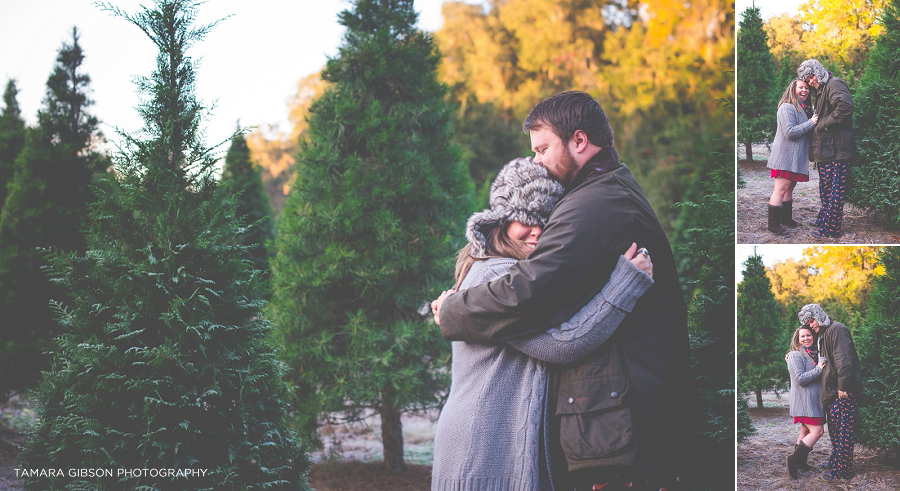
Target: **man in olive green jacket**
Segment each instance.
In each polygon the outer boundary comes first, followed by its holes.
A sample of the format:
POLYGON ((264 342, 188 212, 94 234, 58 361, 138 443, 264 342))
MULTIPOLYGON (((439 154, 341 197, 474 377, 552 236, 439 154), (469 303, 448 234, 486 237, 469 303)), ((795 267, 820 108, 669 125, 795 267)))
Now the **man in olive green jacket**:
POLYGON ((686 310, 670 245, 655 214, 628 168, 618 161, 608 120, 597 102, 582 92, 564 92, 537 104, 523 126, 530 135, 536 163, 543 165, 565 188, 564 195, 554 209, 533 253, 512 267, 508 276, 458 293, 446 294, 434 302, 443 336, 450 341, 500 342, 557 325, 568 319, 605 285, 619 255, 633 242, 648 250, 653 259, 655 284, 641 298, 607 344, 576 364, 553 368, 548 404, 555 483, 563 489, 590 490, 621 477, 626 487, 655 490, 674 484, 687 467, 685 446, 692 432, 694 408, 690 387, 686 310))
POLYGON ((818 115, 818 121, 812 132, 809 156, 811 162, 816 162, 819 172, 820 209, 815 222, 817 230, 810 232, 811 237, 818 239, 841 236, 844 200, 846 189, 846 179, 849 163, 855 152, 854 134, 852 116, 854 105, 848 86, 842 79, 835 77, 815 59, 803 61, 797 71, 798 77, 812 87, 815 98, 814 113, 818 115))
POLYGON ((822 383, 821 398, 828 425, 829 435, 832 445, 832 451, 828 464, 829 471, 822 475, 823 480, 848 479, 853 475, 852 467, 854 444, 854 423, 857 406, 857 397, 862 393, 861 370, 857 353, 848 328, 843 324, 833 321, 818 304, 808 304, 803 307, 798 314, 801 325, 809 325, 819 336, 819 354, 827 360, 822 373, 822 383))

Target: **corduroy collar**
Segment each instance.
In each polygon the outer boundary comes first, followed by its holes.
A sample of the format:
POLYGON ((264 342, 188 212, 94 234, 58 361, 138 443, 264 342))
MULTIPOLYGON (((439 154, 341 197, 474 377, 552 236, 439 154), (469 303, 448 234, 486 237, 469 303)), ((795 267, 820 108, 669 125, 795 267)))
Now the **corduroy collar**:
POLYGON ((619 165, 619 159, 616 150, 611 146, 609 147, 604 147, 588 160, 579 171, 571 183, 564 189, 564 195, 569 193, 569 192, 588 180, 599 176, 613 169, 619 165))

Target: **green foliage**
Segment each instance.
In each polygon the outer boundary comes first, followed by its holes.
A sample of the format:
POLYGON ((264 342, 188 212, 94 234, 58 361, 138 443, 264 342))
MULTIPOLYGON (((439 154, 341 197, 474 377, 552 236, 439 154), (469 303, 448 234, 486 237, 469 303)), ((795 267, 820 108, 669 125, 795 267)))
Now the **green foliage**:
POLYGON ((489 208, 489 187, 497 173, 505 164, 514 158, 531 154, 529 137, 522 131, 521 123, 506 111, 501 110, 490 103, 481 104, 469 97, 454 114, 454 140, 462 150, 464 159, 468 164, 469 174, 477 186, 476 197, 477 208, 489 208))
POLYGON ((708 192, 698 203, 682 203, 682 207, 694 210, 694 223, 703 223, 702 227, 689 228, 685 233, 687 240, 679 249, 696 266, 682 277, 693 290, 688 316, 694 389, 701 404, 702 421, 695 440, 690 445, 697 461, 704 467, 695 470, 696 476, 702 476, 699 485, 705 489, 724 489, 733 484, 734 406, 735 393, 734 360, 734 236, 733 215, 734 203, 732 138, 725 137, 721 143, 722 150, 713 156, 719 163, 716 169, 704 177, 708 192))
POLYGON ((7 187, 14 175, 14 162, 24 146, 26 129, 16 97, 18 93, 15 81, 10 79, 7 83, 3 96, 4 107, 0 117, 0 210, 1 212, 7 196, 7 187))
POLYGON ((857 441, 867 446, 885 448, 894 452, 900 451, 900 428, 896 423, 900 418, 900 365, 896 364, 900 356, 900 331, 896 328, 900 320, 900 255, 900 247, 884 247, 879 255, 879 260, 885 269, 885 273, 877 278, 868 303, 869 311, 864 323, 857 329, 855 339, 858 349, 863 376, 863 396, 859 407, 857 441))
POLYGON ((372 410, 381 413, 386 466, 402 467, 402 436, 398 446, 400 410, 437 405, 446 389, 448 346, 435 326, 424 321, 417 310, 452 279, 451 263, 466 216, 472 211, 472 186, 458 149, 450 143, 451 110, 445 101, 446 88, 435 79, 439 57, 429 36, 413 27, 416 17, 411 0, 357 0, 353 9, 340 13, 341 23, 348 28, 338 57, 329 61, 323 76, 330 84, 322 96, 312 104, 307 139, 302 142, 295 170, 297 176, 277 224, 276 255, 273 261, 274 287, 271 310, 291 382, 298 386, 299 421, 306 434, 313 436, 317 415, 338 411, 351 418, 372 410))
POLYGON ((855 107, 854 120, 857 155, 850 169, 850 177, 852 185, 848 185, 848 202, 877 209, 889 217, 895 224, 900 225, 900 161, 897 157, 900 152, 900 66, 897 62, 897 54, 900 48, 900 5, 894 0, 884 8, 881 18, 883 33, 877 38, 854 96, 855 107))
POLYGON ((778 390, 783 387, 787 377, 784 356, 788 346, 785 342, 786 337, 778 311, 770 280, 766 275, 766 270, 760 255, 754 254, 744 262, 743 280, 738 286, 737 317, 737 367, 740 384, 757 395, 757 404, 761 407, 761 390, 778 390))
POLYGON ((530 153, 527 137, 516 129, 538 101, 564 90, 580 90, 591 94, 604 108, 615 131, 616 148, 642 186, 666 231, 679 232, 694 225, 683 221, 671 205, 678 201, 700 201, 706 190, 692 186, 718 164, 709 155, 716 150, 716 139, 734 126, 733 117, 719 109, 717 100, 734 95, 734 12, 728 0, 699 0, 688 4, 676 2, 652 2, 646 5, 608 0, 506 0, 477 5, 462 1, 445 1, 442 11, 444 23, 436 35, 444 55, 440 77, 452 87, 452 99, 461 107, 457 127, 458 140, 471 157, 470 172, 482 191, 488 174, 496 171, 518 152, 530 153), (507 126, 513 133, 506 137, 507 126))
MULTIPOLYGON (((45 263, 39 255, 37 248, 55 247, 65 251, 84 251, 83 229, 86 225, 89 203, 95 200, 90 188, 93 179, 108 166, 107 159, 92 149, 93 140, 100 138, 97 119, 87 112, 92 102, 87 98, 90 78, 79 70, 83 59, 77 30, 73 30, 71 44, 64 43, 58 53, 55 67, 47 82, 43 106, 38 113, 38 125, 28 131, 23 147, 15 161, 15 174, 8 187, 9 193, 0 215, 0 314, 4 327, 0 333, 0 400, 12 391, 23 391, 33 387, 40 376, 40 371, 48 368, 48 360, 44 353, 49 347, 50 339, 60 331, 48 306, 50 299, 63 299, 63 293, 51 284, 41 269, 45 263)), ((25 133, 16 107, 14 84, 7 85, 7 107, 3 117, 3 143, 15 146, 14 140, 25 133)))
POLYGON ((264 294, 258 271, 242 258, 247 249, 235 240, 241 229, 236 216, 233 194, 219 186, 212 172, 217 160, 213 150, 204 146, 199 129, 204 107, 194 97, 194 65, 184 50, 204 37, 215 24, 193 27, 199 2, 184 0, 157 0, 153 10, 143 7, 133 16, 110 6, 102 6, 141 28, 160 49, 155 72, 138 83, 148 97, 140 108, 146 126, 139 136, 126 136, 116 160, 117 174, 106 183, 114 192, 103 194, 91 212, 87 251, 83 256, 57 250, 47 255, 54 282, 69 291, 70 303, 56 306, 57 318, 67 331, 57 339, 53 370, 46 374, 36 395, 40 422, 28 435, 19 460, 22 468, 207 470, 205 475, 188 478, 148 473, 100 478, 27 478, 26 488, 45 490, 68 489, 194 489, 199 490, 308 489, 304 476, 309 464, 301 445, 286 423, 289 390, 280 379, 281 370, 272 348, 266 344, 269 323, 260 316, 264 294))
POLYGON ((737 35, 737 132, 737 140, 745 145, 747 160, 752 160, 751 144, 756 143, 769 143, 774 135, 776 123, 775 118, 775 106, 778 97, 777 88, 773 86, 775 79, 774 66, 767 42, 767 35, 763 28, 759 7, 749 7, 743 12, 737 35))
POLYGON ((237 205, 236 214, 245 230, 238 236, 238 242, 248 248, 245 258, 251 261, 256 269, 268 272, 268 253, 265 245, 274 238, 274 228, 270 206, 263 187, 260 169, 251 162, 249 149, 243 135, 239 134, 234 136, 225 158, 222 186, 226 191, 236 195, 237 205))
POLYGON ((756 433, 752 420, 749 414, 747 401, 742 395, 749 392, 740 385, 738 386, 737 409, 737 444, 741 443, 747 440, 751 436, 756 433))

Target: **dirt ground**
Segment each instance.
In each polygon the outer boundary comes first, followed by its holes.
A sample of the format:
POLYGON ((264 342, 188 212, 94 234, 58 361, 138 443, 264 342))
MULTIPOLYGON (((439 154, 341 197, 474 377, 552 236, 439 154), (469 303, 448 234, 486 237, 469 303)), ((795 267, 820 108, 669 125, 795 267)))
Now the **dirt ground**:
MULTIPOLYGON (((434 432, 439 412, 432 411, 427 413, 404 415, 402 419, 404 438, 404 458, 407 468, 399 473, 393 474, 386 471, 382 461, 380 437, 380 420, 376 417, 350 424, 323 425, 318 431, 324 444, 324 448, 311 454, 312 465, 308 478, 311 487, 316 491, 345 491, 356 490, 379 491, 428 491, 430 487, 434 432)), ((0 434, 0 491, 17 491, 23 489, 23 481, 15 475, 17 450, 13 444, 23 444, 23 437, 18 433, 7 431, 0 434)))
MULTIPOLYGON (((841 238, 813 239, 808 232, 814 229, 806 224, 814 220, 819 210, 818 173, 810 164, 810 182, 798 183, 793 194, 793 218, 801 225, 780 236, 770 233, 767 229, 767 205, 773 186, 770 171, 765 165, 770 151, 764 146, 754 146, 754 161, 750 163, 744 159, 738 162, 742 178, 746 184, 744 188, 737 189, 736 198, 736 243, 741 244, 893 244, 900 243, 900 230, 892 229, 891 224, 877 212, 857 207, 851 204, 845 204, 841 238)), ((740 158, 745 155, 743 145, 737 145, 737 151, 740 158)))
POLYGON ((846 481, 826 482, 819 477, 824 471, 816 466, 826 463, 829 456, 831 443, 827 431, 810 453, 808 460, 813 469, 805 472, 801 471, 799 480, 792 480, 787 472, 785 458, 793 449, 799 430, 791 421, 788 411, 787 394, 783 394, 780 398, 771 393, 764 393, 764 407, 760 409, 755 408, 755 395, 748 399, 751 406, 749 412, 757 433, 737 447, 737 491, 830 489, 850 491, 900 491, 900 460, 895 456, 872 450, 857 444, 854 450, 854 477, 846 481))

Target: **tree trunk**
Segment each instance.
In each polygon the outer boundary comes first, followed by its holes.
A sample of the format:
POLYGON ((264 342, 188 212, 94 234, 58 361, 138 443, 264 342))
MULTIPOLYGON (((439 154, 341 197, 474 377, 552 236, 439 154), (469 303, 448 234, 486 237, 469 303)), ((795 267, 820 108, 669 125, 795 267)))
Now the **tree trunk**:
POLYGON ((393 472, 404 470, 405 466, 403 458, 403 443, 402 426, 400 418, 400 408, 396 405, 393 389, 387 389, 382 392, 382 402, 380 410, 382 429, 382 436, 384 460, 386 467, 393 472))
POLYGON ((762 393, 761 389, 758 389, 754 392, 756 392, 757 406, 757 408, 762 409, 763 407, 762 393))
POLYGON ((748 141, 743 144, 745 144, 746 156, 746 160, 749 162, 753 162, 752 151, 752 141, 748 141))

